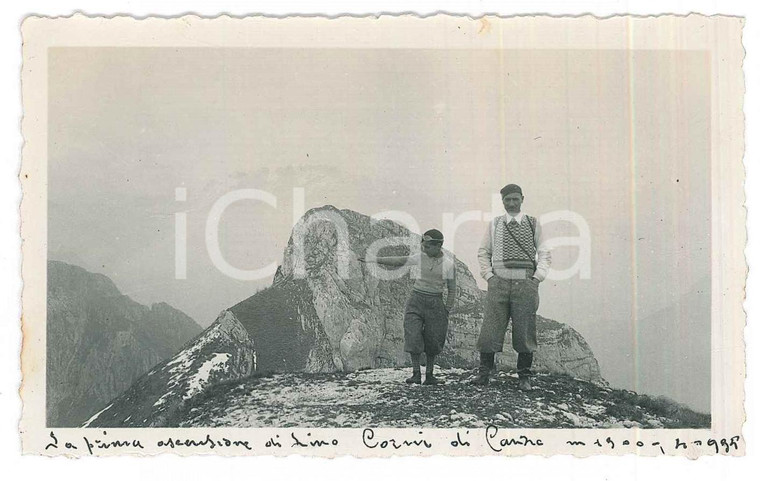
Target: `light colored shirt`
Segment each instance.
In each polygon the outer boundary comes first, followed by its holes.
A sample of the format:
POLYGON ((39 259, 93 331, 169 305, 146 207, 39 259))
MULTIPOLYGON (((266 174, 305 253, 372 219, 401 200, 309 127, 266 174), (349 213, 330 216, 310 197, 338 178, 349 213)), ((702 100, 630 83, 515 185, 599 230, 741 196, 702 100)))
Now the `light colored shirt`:
MULTIPOLYGON (((506 213, 491 220, 487 229, 482 239, 478 252, 478 259, 481 275, 486 281, 495 275, 493 264, 493 250, 494 234, 496 223, 504 219, 507 224, 513 220, 521 224, 524 214, 525 213, 521 212, 514 216, 506 213)), ((545 279, 551 264, 551 252, 546 246, 541 225, 536 217, 534 237, 534 242, 537 249, 537 264, 535 273, 533 275, 537 280, 542 281, 545 279)))
POLYGON ((454 298, 456 290, 456 276, 455 257, 443 251, 440 257, 431 257, 426 254, 421 252, 410 256, 383 256, 384 259, 400 262, 406 261, 406 265, 416 266, 412 271, 412 276, 415 280, 413 287, 415 290, 427 293, 436 294, 443 293, 448 290, 449 300, 454 298))

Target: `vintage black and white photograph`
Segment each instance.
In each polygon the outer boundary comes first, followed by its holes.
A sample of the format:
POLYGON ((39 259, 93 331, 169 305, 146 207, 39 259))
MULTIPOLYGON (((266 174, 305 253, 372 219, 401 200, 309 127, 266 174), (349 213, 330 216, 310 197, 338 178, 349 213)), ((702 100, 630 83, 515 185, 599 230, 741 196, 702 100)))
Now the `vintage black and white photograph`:
MULTIPOLYGON (((730 188, 741 185, 743 173, 730 128, 741 128, 741 95, 731 76, 741 75, 740 18, 612 19, 602 27, 593 19, 386 18, 373 42, 333 38, 325 32, 372 28, 370 19, 300 19, 301 40, 238 41, 281 27, 272 20, 191 20, 190 41, 132 41, 169 24, 113 22, 111 31, 80 16, 73 41, 53 40, 45 46, 45 77, 24 86, 42 93, 45 115, 32 123, 46 134, 29 139, 24 215, 38 215, 25 246, 25 283, 35 290, 35 342, 24 347, 37 364, 25 412, 39 407, 33 451, 64 454, 66 429, 100 432, 89 453, 113 441, 105 431, 120 428, 195 428, 197 446, 221 441, 215 431, 252 433, 290 448, 331 446, 341 453, 335 427, 353 433, 362 449, 421 450, 447 432, 467 433, 491 453, 514 443, 537 448, 533 429, 572 439, 578 432, 593 433, 603 442, 588 453, 604 452, 609 435, 633 443, 650 433, 638 452, 678 455, 678 444, 661 448, 653 433, 718 431, 728 450, 740 448, 731 433, 744 401, 732 375, 743 373, 743 346, 727 350, 743 327, 744 215, 730 188), (683 32, 707 32, 685 48, 666 41, 683 32), (721 46, 727 76, 718 76, 715 43, 721 46), (558 40, 543 43, 530 33, 555 32, 558 40), (567 31, 592 40, 568 41, 567 31), (100 43, 81 35, 90 27, 100 43)), ((25 25, 32 51, 46 29, 65 40, 66 26, 40 18, 25 25)), ((157 447, 193 442, 184 434, 162 438, 157 447)), ((224 436, 239 449, 249 442, 224 436)))

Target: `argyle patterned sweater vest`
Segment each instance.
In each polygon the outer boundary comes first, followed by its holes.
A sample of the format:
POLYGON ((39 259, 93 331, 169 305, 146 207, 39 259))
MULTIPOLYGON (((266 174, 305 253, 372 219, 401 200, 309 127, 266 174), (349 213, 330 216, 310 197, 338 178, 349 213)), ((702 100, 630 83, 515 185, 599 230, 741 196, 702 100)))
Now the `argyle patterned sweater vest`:
POLYGON ((537 250, 534 239, 536 219, 525 214, 519 224, 514 220, 507 224, 506 216, 499 217, 495 221, 493 236, 493 244, 492 263, 494 267, 513 268, 536 268, 536 254, 537 250))

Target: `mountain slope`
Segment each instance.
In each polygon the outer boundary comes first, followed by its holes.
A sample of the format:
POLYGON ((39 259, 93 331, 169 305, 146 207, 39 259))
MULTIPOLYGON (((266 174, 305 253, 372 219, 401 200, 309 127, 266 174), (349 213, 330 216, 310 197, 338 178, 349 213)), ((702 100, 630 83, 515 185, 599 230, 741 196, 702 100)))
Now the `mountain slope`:
POLYGON ((164 303, 144 306, 121 294, 112 281, 103 275, 91 273, 79 267, 56 261, 48 261, 47 351, 47 424, 52 427, 69 427, 79 425, 109 401, 129 387, 139 376, 180 349, 189 340, 202 329, 188 316, 164 303))

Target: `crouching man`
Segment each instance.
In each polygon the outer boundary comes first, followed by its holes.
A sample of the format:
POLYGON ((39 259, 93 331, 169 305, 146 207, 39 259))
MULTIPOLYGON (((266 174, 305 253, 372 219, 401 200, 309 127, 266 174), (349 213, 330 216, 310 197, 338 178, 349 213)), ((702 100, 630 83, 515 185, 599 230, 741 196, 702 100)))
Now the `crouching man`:
POLYGON ((509 184, 500 191, 506 214, 494 218, 489 224, 478 251, 478 257, 481 274, 488 283, 484 320, 477 344, 480 355, 480 364, 477 377, 472 384, 488 385, 490 373, 494 368, 495 352, 501 352, 510 318, 512 322, 512 346, 518 354, 517 366, 520 390, 531 390, 530 378, 533 354, 537 347, 536 324, 536 314, 539 303, 539 285, 546 277, 551 261, 550 251, 544 247, 541 227, 536 218, 520 212, 524 198, 521 188, 514 184, 509 184))

